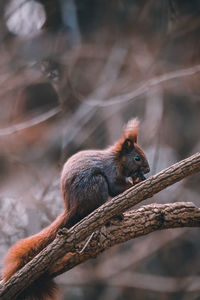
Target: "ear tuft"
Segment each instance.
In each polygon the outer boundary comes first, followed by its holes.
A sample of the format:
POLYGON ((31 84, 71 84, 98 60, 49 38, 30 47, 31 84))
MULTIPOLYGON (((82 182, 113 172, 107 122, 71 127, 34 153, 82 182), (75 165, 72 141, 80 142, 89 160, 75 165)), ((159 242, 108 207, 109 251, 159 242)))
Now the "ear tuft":
POLYGON ((124 153, 128 153, 132 151, 134 147, 133 142, 131 139, 125 139, 124 143, 122 145, 122 152, 124 153))
POLYGON ((136 118, 132 119, 124 126, 124 127, 122 131, 122 135, 120 139, 115 143, 114 147, 114 151, 119 154, 124 151, 130 151, 130 150, 132 146, 132 150, 134 146, 134 143, 137 143, 138 129, 139 124, 139 120, 136 118))
POLYGON ((139 120, 137 118, 133 118, 135 119, 132 119, 127 123, 122 132, 122 134, 124 138, 124 139, 128 139, 132 140, 133 143, 137 143, 138 131, 139 124, 139 120))

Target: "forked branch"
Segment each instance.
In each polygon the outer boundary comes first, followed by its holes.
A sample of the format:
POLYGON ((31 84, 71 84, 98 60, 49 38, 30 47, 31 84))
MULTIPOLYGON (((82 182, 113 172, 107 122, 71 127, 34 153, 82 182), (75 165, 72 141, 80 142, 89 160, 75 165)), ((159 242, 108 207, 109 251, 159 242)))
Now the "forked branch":
POLYGON ((84 247, 87 240, 80 243, 77 247, 80 251, 69 253, 63 258, 56 262, 50 270, 49 272, 53 278, 54 277, 67 271, 90 258, 95 257, 103 251, 113 246, 127 241, 134 238, 148 234, 157 230, 182 227, 200 227, 200 209, 190 202, 175 202, 177 203, 163 204, 152 204, 143 206, 139 209, 130 211, 124 214, 124 218, 123 221, 111 221, 111 226, 103 226, 100 230, 95 232, 83 252, 80 250, 84 247))

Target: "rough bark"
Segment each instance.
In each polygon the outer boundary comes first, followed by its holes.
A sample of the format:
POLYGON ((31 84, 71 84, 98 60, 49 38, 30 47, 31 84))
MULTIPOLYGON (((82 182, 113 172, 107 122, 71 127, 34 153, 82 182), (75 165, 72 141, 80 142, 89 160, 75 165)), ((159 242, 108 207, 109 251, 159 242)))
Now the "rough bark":
POLYGON ((63 259, 55 263, 52 269, 50 269, 50 274, 54 277, 73 268, 74 267, 90 258, 95 257, 103 251, 117 244, 148 234, 157 230, 161 230, 170 228, 185 227, 200 227, 200 208, 197 208, 192 202, 175 202, 177 203, 165 204, 152 204, 143 206, 139 209, 130 211, 124 214, 124 218, 123 221, 111 221, 110 226, 104 226, 93 234, 91 239, 87 245, 87 243, 87 239, 78 245, 79 250, 75 253, 69 253, 66 256, 66 265, 63 267, 63 259), (81 250, 84 248, 83 253, 81 250))
MULTIPOLYGON (((50 265, 51 266, 68 252, 77 252, 78 248, 77 246, 94 232, 100 229, 105 224, 106 224, 111 217, 118 215, 129 209, 141 201, 150 197, 169 186, 179 181, 185 177, 200 171, 200 153, 196 153, 196 154, 188 158, 177 163, 133 187, 122 194, 112 199, 93 212, 83 220, 69 230, 62 230, 55 240, 17 273, 0 289, 0 296, 1 300, 15 299, 15 297, 19 294, 37 278, 48 270, 50 265)), ((160 214, 160 221, 158 222, 165 224, 160 214)), ((113 246, 116 240, 115 237, 116 231, 113 236, 114 241, 113 246)), ((193 226, 199 226, 198 222, 193 226)), ((143 232, 141 228, 141 234, 147 234, 143 232)), ((151 230, 154 231, 154 225, 151 230)), ((189 227, 193 225, 185 225, 189 227)), ((134 230, 129 229, 130 232, 134 230)), ((107 243, 109 244, 109 239, 107 243)))

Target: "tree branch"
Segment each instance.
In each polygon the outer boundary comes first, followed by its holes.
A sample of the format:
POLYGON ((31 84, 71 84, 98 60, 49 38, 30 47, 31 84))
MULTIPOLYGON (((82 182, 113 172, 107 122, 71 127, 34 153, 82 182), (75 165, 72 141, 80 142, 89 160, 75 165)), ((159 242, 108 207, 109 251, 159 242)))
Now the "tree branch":
MULTIPOLYGON (((188 276, 174 277, 143 273, 136 272, 132 271, 126 271, 110 279, 106 279, 102 276, 92 277, 95 282, 95 286, 101 286, 104 284, 109 287, 128 288, 134 288, 163 293, 178 292, 182 291, 183 293, 190 292, 196 292, 200 290, 199 280, 200 282, 200 276, 193 276, 195 275, 188 276)), ((81 278, 71 278, 63 283, 65 287, 79 286, 91 286, 91 277, 83 277, 81 278)))
POLYGON ((19 123, 5 128, 0 129, 0 136, 10 135, 22 130, 35 126, 41 123, 46 121, 61 112, 61 108, 59 107, 55 107, 57 108, 54 108, 31 119, 24 122, 19 123))
POLYGON ((106 101, 95 99, 91 101, 83 101, 86 103, 93 106, 104 107, 106 107, 120 103, 131 101, 137 97, 142 95, 145 93, 149 92, 149 89, 162 83, 173 79, 182 78, 182 77, 194 75, 200 72, 200 65, 195 65, 195 66, 188 68, 174 71, 157 76, 144 81, 145 82, 140 83, 138 88, 137 88, 133 91, 125 94, 119 95, 112 97, 106 101))
MULTIPOLYGON (((143 206, 139 209, 130 211, 124 214, 124 220, 120 222, 118 221, 111 221, 111 226, 103 226, 100 231, 96 231, 83 253, 78 252, 74 253, 68 253, 66 256, 66 265, 63 267, 63 258, 61 259, 51 268, 49 273, 54 277, 67 271, 90 258, 95 257, 103 251, 113 246, 127 241, 134 238, 148 234, 157 230, 182 227, 200 227, 200 208, 197 208, 192 202, 176 202, 178 203, 166 204, 152 204, 143 206)), ((77 248, 82 249, 87 240, 79 244, 77 248)))
MULTIPOLYGON (((18 272, 12 276, 10 280, 4 284, 0 291, 1 300, 15 299, 21 292, 41 275, 49 270, 49 266, 51 266, 68 252, 74 252, 74 257, 77 255, 78 245, 94 232, 98 230, 107 223, 109 219, 116 215, 120 214, 143 200, 148 198, 185 177, 200 171, 200 153, 196 153, 196 154, 188 158, 177 163, 133 187, 122 194, 114 198, 107 202, 69 230, 62 230, 53 242, 35 257, 18 272)), ((180 220, 174 223, 174 227, 183 226, 187 223, 185 226, 199 226, 199 218, 195 219, 193 215, 188 217, 187 222, 184 220, 185 213, 183 213, 180 220), (193 217, 195 220, 193 223, 193 217)), ((169 224, 170 220, 166 219, 164 215, 158 212, 157 216, 160 228, 162 229, 163 224, 169 224)), ((130 234, 136 234, 128 225, 127 230, 130 234)), ((103 242, 107 248, 109 245, 110 241, 107 240, 103 242)), ((149 233, 141 229, 139 232, 143 235, 149 233)), ((119 242, 125 241, 123 233, 119 242)), ((113 245, 117 242, 114 234, 114 240, 113 245)), ((195 207, 189 206, 189 211, 195 207)), ((155 224, 151 227, 153 232, 155 224)), ((166 209, 170 210, 171 205, 166 209)), ((144 221, 143 226, 145 225, 146 221, 144 221)), ((156 213, 154 210, 154 214, 156 217, 156 213)), ((188 213, 188 208, 186 205, 187 211, 188 213)), ((139 218, 137 222, 141 221, 139 218)))

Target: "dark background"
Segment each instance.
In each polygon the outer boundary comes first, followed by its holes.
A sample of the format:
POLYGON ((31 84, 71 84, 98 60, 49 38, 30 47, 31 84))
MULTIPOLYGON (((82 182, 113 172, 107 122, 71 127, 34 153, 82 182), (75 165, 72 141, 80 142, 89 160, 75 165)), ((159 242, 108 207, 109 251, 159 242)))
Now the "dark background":
MULTIPOLYGON (((137 116, 140 120, 139 143, 143 148, 149 160, 152 174, 198 151, 200 147, 200 13, 200 1, 156 0, 92 0, 12 1, 0 1, 0 212, 0 262, 10 246, 20 238, 36 233, 52 221, 62 211, 63 206, 59 185, 60 172, 64 161, 72 154, 82 149, 96 148, 102 149, 111 144, 120 136, 123 125, 131 118, 137 116)), ((184 228, 154 233, 112 248, 99 256, 57 278, 65 299, 76 300, 94 299, 103 300, 140 299, 200 299, 200 280, 199 229, 188 229, 184 228)), ((154 202, 161 203, 180 201, 191 201, 199 206, 200 176, 197 174, 188 178, 142 203, 141 205, 154 202)))

